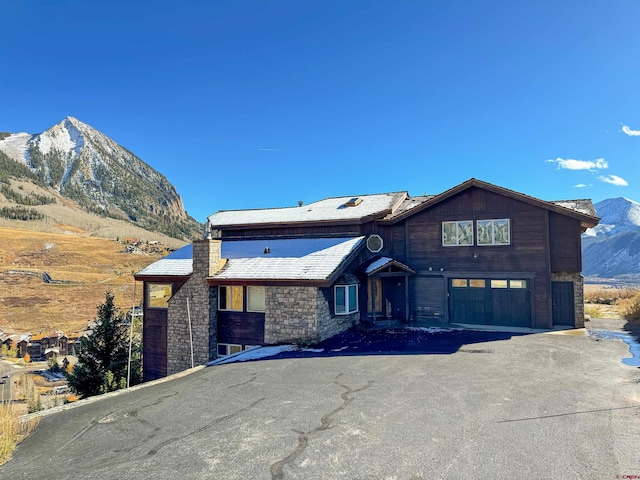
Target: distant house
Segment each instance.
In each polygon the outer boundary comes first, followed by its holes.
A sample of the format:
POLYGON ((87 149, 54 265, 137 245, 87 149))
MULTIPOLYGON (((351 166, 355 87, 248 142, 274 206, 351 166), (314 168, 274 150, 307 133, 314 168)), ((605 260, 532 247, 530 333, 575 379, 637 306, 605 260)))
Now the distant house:
POLYGON ((209 216, 207 238, 198 240, 138 272, 134 278, 144 282, 144 373, 146 381, 180 371, 193 364, 202 364, 212 359, 259 345, 289 342, 316 343, 354 325, 387 322, 447 326, 540 329, 584 326, 580 233, 598 223, 591 200, 544 201, 473 178, 439 195, 411 197, 405 192, 330 198, 298 207, 253 210, 221 211, 209 216))

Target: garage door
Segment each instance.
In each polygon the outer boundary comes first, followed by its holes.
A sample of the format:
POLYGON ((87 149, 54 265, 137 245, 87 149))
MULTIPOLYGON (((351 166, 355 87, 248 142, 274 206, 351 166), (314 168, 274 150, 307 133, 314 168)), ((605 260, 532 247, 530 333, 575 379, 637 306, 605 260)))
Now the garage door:
POLYGON ((529 280, 513 278, 495 279, 471 278, 450 278, 449 283, 449 317, 451 323, 527 327, 531 327, 531 297, 529 285, 529 280))

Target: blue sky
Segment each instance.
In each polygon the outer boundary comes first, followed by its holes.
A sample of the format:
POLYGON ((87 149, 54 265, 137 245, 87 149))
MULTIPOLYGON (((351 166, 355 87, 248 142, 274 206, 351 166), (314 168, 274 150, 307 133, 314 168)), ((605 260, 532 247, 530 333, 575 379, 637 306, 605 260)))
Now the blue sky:
POLYGON ((166 176, 177 188, 189 213, 201 222, 216 210, 291 206, 327 197, 406 190, 412 195, 437 194, 473 177, 547 200, 581 198, 602 199, 621 196, 640 201, 640 2, 635 0, 514 2, 510 1, 244 1, 29 1, 3 2, 0 20, 0 131, 40 133, 70 115, 102 131, 166 176))

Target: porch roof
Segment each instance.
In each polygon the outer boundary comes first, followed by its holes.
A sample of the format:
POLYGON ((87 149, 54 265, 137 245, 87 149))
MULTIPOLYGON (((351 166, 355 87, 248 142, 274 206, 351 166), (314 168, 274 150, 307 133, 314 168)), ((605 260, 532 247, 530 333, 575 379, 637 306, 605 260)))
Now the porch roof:
POLYGON ((413 274, 416 272, 406 265, 392 258, 388 257, 382 257, 371 262, 365 269, 365 273, 369 276, 372 276, 378 273, 382 272, 386 270, 389 271, 392 267, 397 270, 393 273, 408 274, 413 274))

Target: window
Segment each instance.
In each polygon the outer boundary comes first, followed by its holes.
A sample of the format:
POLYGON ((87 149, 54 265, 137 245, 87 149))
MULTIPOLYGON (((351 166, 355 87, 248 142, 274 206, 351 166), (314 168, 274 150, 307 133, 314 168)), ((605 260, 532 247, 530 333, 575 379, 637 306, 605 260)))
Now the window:
POLYGON ((334 302, 336 315, 345 315, 359 311, 358 310, 358 285, 339 285, 334 287, 334 291, 335 297, 334 302))
POLYGON ((508 288, 508 285, 507 280, 491 280, 491 288, 498 289, 503 289, 508 288))
POLYGON ((527 284, 526 280, 510 280, 509 283, 510 288, 514 289, 516 288, 520 289, 521 288, 527 288, 527 284))
POLYGON ((510 245, 510 223, 509 219, 498 219, 496 220, 477 220, 477 241, 478 245, 510 245))
POLYGON ((442 222, 442 242, 443 246, 473 246, 473 221, 451 221, 451 222, 442 222))
POLYGON ((218 357, 226 356, 241 352, 243 350, 242 345, 234 344, 218 343, 217 346, 218 353, 218 357))
POLYGON ((172 284, 147 283, 147 306, 150 308, 168 308, 168 301, 172 295, 172 284))
POLYGON ((219 310, 243 311, 243 286, 219 286, 219 310))
POLYGON ((466 288, 467 286, 467 279, 452 279, 451 281, 452 287, 459 287, 466 288))
POLYGON ((265 312, 265 286, 247 286, 247 312, 265 312))
POLYGON ((485 280, 483 279, 469 279, 469 281, 470 287, 475 288, 485 288, 485 280))
POLYGON ((366 244, 369 251, 373 253, 377 253, 381 251, 383 247, 383 240, 380 236, 376 234, 373 234, 368 237, 366 244))

